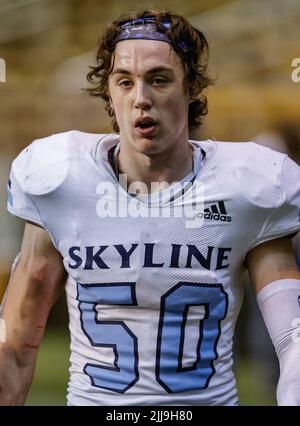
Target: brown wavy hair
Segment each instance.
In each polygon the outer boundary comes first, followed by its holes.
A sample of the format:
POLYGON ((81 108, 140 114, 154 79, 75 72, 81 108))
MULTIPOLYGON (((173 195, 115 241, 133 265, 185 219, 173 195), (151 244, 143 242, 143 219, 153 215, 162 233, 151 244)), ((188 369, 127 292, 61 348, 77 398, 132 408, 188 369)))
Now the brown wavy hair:
POLYGON ((92 96, 100 97, 107 103, 105 108, 112 120, 113 131, 119 132, 119 128, 112 108, 109 101, 108 86, 109 76, 113 67, 113 58, 117 37, 120 32, 120 24, 127 20, 143 18, 151 16, 156 18, 156 24, 158 31, 164 32, 170 40, 172 48, 179 57, 185 71, 186 81, 186 85, 190 93, 192 101, 189 106, 188 122, 190 130, 198 128, 202 122, 202 117, 207 114, 207 100, 202 91, 214 82, 208 74, 207 66, 209 49, 207 41, 203 33, 194 27, 183 17, 177 14, 157 9, 146 9, 129 13, 112 22, 103 32, 99 39, 96 59, 97 61, 97 66, 91 68, 87 75, 87 79, 94 87, 85 90, 92 96), (169 29, 165 30, 162 25, 162 21, 166 19, 170 20, 171 25, 169 29), (185 44, 182 48, 182 40, 185 44))

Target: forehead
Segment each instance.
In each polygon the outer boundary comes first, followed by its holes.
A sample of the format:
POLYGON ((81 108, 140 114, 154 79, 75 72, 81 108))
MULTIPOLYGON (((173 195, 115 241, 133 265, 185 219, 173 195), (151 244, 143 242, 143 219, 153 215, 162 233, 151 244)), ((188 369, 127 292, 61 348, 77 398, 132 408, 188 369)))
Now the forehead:
POLYGON ((171 68, 175 71, 180 69, 183 70, 180 59, 176 54, 168 43, 154 40, 125 40, 117 43, 114 56, 114 65, 113 70, 118 67, 125 68, 133 72, 146 72, 148 69, 165 66, 171 68))

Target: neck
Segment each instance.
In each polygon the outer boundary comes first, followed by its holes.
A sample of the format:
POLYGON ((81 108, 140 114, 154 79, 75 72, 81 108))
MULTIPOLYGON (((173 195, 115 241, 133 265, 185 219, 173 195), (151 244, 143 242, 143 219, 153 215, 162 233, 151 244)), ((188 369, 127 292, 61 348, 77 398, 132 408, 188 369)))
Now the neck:
MULTIPOLYGON (((161 152, 150 154, 131 149, 125 144, 120 143, 120 151, 116 161, 117 168, 119 173, 126 174, 128 185, 132 184, 134 182, 143 182, 147 187, 148 192, 151 191, 151 183, 156 182, 160 183, 163 182, 171 183, 182 179, 193 170, 193 148, 186 139, 185 143, 181 143, 174 146, 161 152)), ((142 187, 140 192, 144 192, 142 187)))

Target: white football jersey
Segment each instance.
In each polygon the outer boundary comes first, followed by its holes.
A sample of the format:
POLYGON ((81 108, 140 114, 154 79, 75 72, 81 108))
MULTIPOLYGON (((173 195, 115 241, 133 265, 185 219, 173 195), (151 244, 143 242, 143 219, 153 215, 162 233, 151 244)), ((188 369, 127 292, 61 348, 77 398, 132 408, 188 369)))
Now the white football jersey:
POLYGON ((299 231, 300 179, 299 167, 286 156, 251 142, 233 143, 209 141, 191 142, 194 148, 195 175, 180 193, 176 185, 172 198, 165 196, 152 204, 131 195, 121 187, 108 159, 119 140, 118 135, 102 135, 71 131, 35 141, 20 154, 13 163, 9 184, 8 210, 13 214, 42 226, 49 232, 54 245, 61 254, 69 277, 66 286, 71 331, 71 360, 68 405, 236 405, 238 401, 235 379, 232 370, 232 343, 235 324, 242 301, 243 291, 240 279, 248 250, 266 241, 299 231))

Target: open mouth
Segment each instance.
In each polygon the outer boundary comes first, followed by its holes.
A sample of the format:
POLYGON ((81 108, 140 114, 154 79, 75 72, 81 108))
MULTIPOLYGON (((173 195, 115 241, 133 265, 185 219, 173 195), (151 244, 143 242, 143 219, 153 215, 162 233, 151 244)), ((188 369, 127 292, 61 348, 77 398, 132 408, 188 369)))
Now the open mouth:
POLYGON ((148 122, 144 123, 146 122, 142 123, 137 127, 143 128, 141 129, 145 129, 153 126, 154 124, 150 122, 148 122))
POLYGON ((145 136, 151 136, 155 131, 159 123, 152 118, 150 117, 139 117, 135 122, 135 127, 140 135, 145 136))
POLYGON ((157 122, 153 119, 150 117, 143 117, 139 118, 135 121, 135 127, 137 128, 146 129, 157 125, 157 122))

